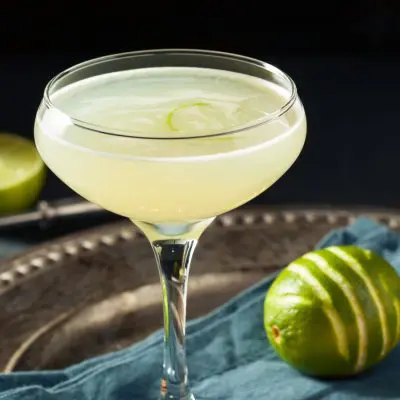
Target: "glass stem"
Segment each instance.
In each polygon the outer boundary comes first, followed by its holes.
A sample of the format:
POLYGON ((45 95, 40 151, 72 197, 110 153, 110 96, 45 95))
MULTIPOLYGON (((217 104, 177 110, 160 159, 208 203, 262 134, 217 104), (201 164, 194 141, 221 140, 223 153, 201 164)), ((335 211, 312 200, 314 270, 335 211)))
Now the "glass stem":
POLYGON ((192 399, 188 385, 188 373, 186 361, 185 344, 186 318, 186 308, 187 286, 191 261, 193 253, 197 244, 197 240, 191 239, 185 240, 157 240, 152 242, 152 247, 155 254, 159 270, 163 293, 164 321, 165 336, 164 339, 164 352, 163 373, 161 385, 161 399, 188 400, 192 399))

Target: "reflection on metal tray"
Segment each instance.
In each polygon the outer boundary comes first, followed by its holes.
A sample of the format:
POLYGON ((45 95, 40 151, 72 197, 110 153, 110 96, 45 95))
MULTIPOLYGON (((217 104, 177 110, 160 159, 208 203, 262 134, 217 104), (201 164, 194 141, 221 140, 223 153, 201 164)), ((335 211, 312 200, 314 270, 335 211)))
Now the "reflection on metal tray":
MULTIPOLYGON (((147 242, 128 221, 83 232, 52 242, 47 243, 15 258, 0 264, 0 337, 2 345, 0 351, 0 369, 5 371, 61 368, 94 356, 126 347, 162 327, 161 291, 152 252, 147 242)), ((331 229, 346 225, 359 215, 367 215, 394 228, 400 226, 400 211, 338 210, 330 208, 264 208, 241 209, 218 218, 203 236, 195 255, 189 287, 188 317, 193 318, 206 314, 238 293, 313 247, 316 242, 331 229)))

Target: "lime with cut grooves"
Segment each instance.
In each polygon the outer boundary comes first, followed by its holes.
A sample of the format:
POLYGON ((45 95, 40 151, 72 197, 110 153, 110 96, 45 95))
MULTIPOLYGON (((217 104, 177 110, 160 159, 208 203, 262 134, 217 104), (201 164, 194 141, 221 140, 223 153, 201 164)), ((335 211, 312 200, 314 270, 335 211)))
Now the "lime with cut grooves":
POLYGON ((43 186, 45 178, 45 166, 36 149, 32 142, 17 135, 8 133, 0 133, 0 215, 5 215, 19 212, 28 208, 34 204, 38 197, 43 186))
POLYGON ((304 373, 321 377, 343 377, 357 374, 373 366, 387 356, 400 342, 400 278, 392 266, 384 259, 372 251, 355 246, 332 246, 327 248, 308 253, 294 261, 285 268, 274 282, 266 297, 264 308, 264 324, 270 343, 283 360, 304 373))

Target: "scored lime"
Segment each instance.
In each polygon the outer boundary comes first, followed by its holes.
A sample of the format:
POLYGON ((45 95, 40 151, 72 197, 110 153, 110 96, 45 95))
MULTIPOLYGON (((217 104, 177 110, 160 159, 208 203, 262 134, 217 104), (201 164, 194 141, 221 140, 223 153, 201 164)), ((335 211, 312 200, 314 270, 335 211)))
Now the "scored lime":
POLYGON ((353 246, 332 246, 325 249, 307 253, 287 266, 274 282, 266 297, 264 305, 264 323, 267 335, 271 344, 281 358, 301 372, 315 376, 326 377, 342 377, 357 374, 371 367, 383 359, 398 345, 400 338, 400 278, 392 266, 380 256, 369 250, 353 246))
POLYGON ((17 135, 8 133, 0 133, 0 215, 6 215, 22 211, 33 205, 37 199, 43 186, 45 179, 45 166, 36 149, 34 144, 30 141, 17 135))

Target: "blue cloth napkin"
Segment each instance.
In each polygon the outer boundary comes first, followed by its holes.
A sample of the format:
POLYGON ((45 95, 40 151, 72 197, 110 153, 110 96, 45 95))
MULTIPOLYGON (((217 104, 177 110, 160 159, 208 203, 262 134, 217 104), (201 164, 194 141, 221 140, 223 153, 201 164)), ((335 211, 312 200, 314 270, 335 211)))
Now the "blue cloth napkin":
MULTIPOLYGON (((312 379, 299 373, 280 360, 269 345, 265 336, 263 326, 263 302, 265 294, 271 283, 271 279, 266 279, 207 316, 191 322, 188 327, 187 346, 191 385, 198 399, 229 400, 304 400, 329 399, 333 400, 362 399, 400 399, 400 347, 396 349, 380 364, 369 372, 351 379, 340 381, 328 381, 312 379)), ((0 400, 158 400, 162 350, 162 336, 160 331, 129 349, 96 358, 61 371, 18 373, 0 376, 0 400)), ((380 225, 366 219, 360 219, 348 228, 334 231, 318 244, 318 248, 336 244, 354 244, 374 250, 382 255, 400 271, 400 236, 380 225)))

